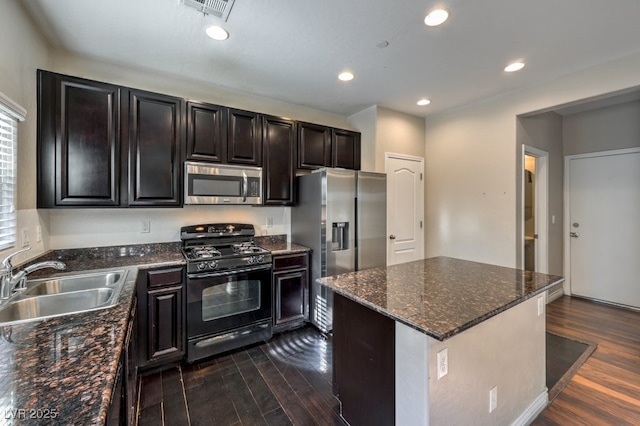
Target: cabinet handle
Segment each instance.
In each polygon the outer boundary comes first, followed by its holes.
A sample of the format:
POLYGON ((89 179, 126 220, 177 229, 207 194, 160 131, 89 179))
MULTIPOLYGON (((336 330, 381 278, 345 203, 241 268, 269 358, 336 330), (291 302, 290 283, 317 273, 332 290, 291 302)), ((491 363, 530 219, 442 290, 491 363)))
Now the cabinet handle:
POLYGON ((393 234, 392 233, 389 237, 389 239, 394 240, 396 239, 396 236, 393 234))

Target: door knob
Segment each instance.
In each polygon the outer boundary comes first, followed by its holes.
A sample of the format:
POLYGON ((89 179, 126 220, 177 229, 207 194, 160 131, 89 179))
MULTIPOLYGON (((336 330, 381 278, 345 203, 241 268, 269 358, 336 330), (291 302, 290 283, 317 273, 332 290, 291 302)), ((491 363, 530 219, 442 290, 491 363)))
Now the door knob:
POLYGON ((574 238, 578 238, 579 237, 579 233, 577 232, 570 232, 570 237, 574 238))
POLYGON ((389 237, 389 239, 394 240, 396 239, 396 236, 393 234, 392 233, 389 237))

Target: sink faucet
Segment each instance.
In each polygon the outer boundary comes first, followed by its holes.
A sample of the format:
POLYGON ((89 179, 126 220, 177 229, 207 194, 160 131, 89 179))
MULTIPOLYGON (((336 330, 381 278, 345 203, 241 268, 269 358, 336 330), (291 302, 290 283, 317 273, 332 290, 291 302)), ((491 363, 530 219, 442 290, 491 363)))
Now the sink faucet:
POLYGON ((30 250, 30 247, 26 247, 7 256, 2 262, 0 268, 0 300, 6 300, 16 291, 24 289, 25 287, 27 275, 35 271, 46 268, 53 268, 59 270, 63 270, 67 267, 63 262, 57 261, 46 261, 33 264, 26 267, 14 275, 11 261, 14 256, 25 251, 30 250))

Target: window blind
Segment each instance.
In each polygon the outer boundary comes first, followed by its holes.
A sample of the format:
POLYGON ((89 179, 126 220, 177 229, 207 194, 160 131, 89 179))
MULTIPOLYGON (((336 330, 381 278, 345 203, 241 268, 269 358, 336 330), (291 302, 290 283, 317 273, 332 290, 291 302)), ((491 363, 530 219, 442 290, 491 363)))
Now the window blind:
POLYGON ((16 242, 16 177, 18 124, 18 120, 24 120, 24 110, 0 92, 0 250, 15 246, 16 242))

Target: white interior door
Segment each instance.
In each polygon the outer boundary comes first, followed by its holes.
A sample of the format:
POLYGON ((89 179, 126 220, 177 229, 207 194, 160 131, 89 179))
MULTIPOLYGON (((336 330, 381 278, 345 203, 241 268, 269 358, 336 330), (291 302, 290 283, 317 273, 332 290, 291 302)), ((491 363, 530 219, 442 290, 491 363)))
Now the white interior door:
POLYGON ((423 258, 424 248, 423 225, 424 193, 423 172, 424 162, 422 158, 386 153, 387 193, 387 210, 388 254, 387 264, 390 265, 418 260, 423 258))
POLYGON ((570 259, 570 289, 572 294, 640 308, 640 151, 627 150, 588 156, 567 157, 569 216, 568 224, 570 259))

